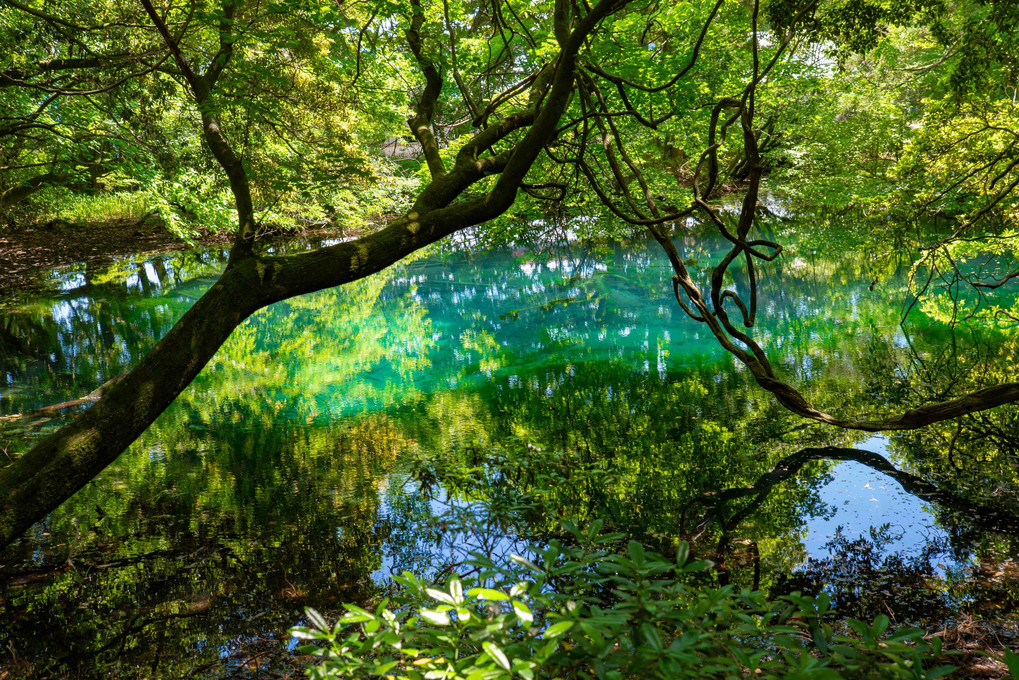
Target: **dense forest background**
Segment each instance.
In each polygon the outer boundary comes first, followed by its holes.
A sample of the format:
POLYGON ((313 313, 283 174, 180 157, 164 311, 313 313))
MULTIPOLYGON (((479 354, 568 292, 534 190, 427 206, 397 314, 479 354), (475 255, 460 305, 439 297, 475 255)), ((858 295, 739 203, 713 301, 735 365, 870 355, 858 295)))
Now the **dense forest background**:
MULTIPOLYGON (((4 31, 2 204, 7 229, 41 218, 79 222, 105 217, 157 217, 172 231, 185 236, 197 229, 230 229, 235 219, 229 179, 203 137, 202 110, 214 111, 248 176, 257 220, 263 229, 300 226, 331 220, 351 228, 407 207, 429 177, 408 118, 418 113, 446 164, 491 116, 526 108, 534 80, 556 57, 551 6, 417 5, 262 3, 160 8, 174 48, 169 48, 140 5, 51 3, 44 8, 5 2, 2 18, 4 31), (184 68, 210 82, 197 96, 184 68), (422 96, 435 100, 417 111, 422 96)), ((663 205, 686 206, 691 178, 708 144, 709 120, 717 103, 742 93, 752 66, 750 10, 760 14, 760 67, 783 50, 757 88, 754 126, 770 187, 812 206, 837 211, 853 207, 870 214, 937 215, 972 223, 986 211, 1000 228, 1014 217, 1012 146, 1014 138, 1015 48, 1009 3, 871 3, 859 1, 827 3, 685 3, 676 7, 626 7, 585 51, 580 78, 599 78, 598 93, 619 114, 611 117, 663 205)), ((520 200, 511 221, 517 239, 522 224, 554 225, 553 216, 606 213, 566 150, 588 103, 578 95, 558 132, 555 145, 532 172, 531 200, 520 200)), ((739 139, 718 146, 724 183, 747 180, 750 169, 739 139)), ((600 235, 621 220, 572 224, 600 235)))

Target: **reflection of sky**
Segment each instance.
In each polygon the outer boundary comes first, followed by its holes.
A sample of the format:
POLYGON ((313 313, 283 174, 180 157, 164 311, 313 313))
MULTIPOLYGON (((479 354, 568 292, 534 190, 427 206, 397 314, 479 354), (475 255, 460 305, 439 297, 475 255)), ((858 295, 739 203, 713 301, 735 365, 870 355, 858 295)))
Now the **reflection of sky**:
MULTIPOLYGON (((897 552, 916 555, 931 541, 948 538, 946 532, 937 525, 929 504, 906 492, 894 479, 863 464, 853 461, 844 461, 835 464, 831 472, 832 480, 819 489, 820 498, 834 511, 830 517, 817 517, 807 521, 807 532, 804 541, 807 557, 822 559, 829 556, 824 545, 834 538, 838 527, 849 541, 869 536, 870 529, 888 523, 891 535, 901 537, 886 546, 885 554, 897 552)), ((888 457, 887 440, 884 436, 876 435, 855 447, 888 457)))
MULTIPOLYGON (((418 548, 426 550, 431 557, 428 568, 437 571, 447 565, 462 563, 470 558, 475 551, 508 561, 509 556, 515 554, 529 555, 527 542, 512 538, 500 531, 464 532, 451 533, 443 531, 443 541, 438 545, 423 543, 425 536, 419 536, 418 548)), ((435 496, 427 501, 433 518, 440 518, 449 513, 465 512, 477 517, 477 528, 484 526, 482 503, 453 499, 445 489, 437 488, 435 496)), ((383 550, 379 568, 370 575, 376 583, 385 585, 392 574, 398 573, 401 555, 394 551, 383 550)), ((385 489, 391 485, 397 488, 395 493, 413 495, 420 492, 420 487, 402 474, 396 473, 385 480, 384 486, 380 486, 380 498, 386 498, 385 489)), ((390 517, 399 512, 386 500, 380 509, 382 517, 390 517)))

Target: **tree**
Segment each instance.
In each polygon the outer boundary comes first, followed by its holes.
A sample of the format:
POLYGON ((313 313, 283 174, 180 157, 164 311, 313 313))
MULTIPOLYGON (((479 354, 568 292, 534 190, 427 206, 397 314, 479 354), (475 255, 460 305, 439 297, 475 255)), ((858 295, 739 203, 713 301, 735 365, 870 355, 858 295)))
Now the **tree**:
MULTIPOLYGON (((97 23, 91 16, 86 23, 13 1, 2 13, 3 34, 0 41, 7 56, 0 70, 0 89, 5 111, 0 126, 0 210, 22 201, 47 186, 71 183, 89 184, 112 169, 109 165, 126 152, 140 162, 144 148, 123 124, 128 114, 117 105, 117 98, 136 96, 139 84, 144 85, 144 77, 160 68, 168 56, 164 50, 144 44, 129 26, 130 16, 107 7, 97 23), (96 110, 109 114, 97 124, 96 110)), ((78 17, 88 17, 87 6, 76 7, 78 17)))
MULTIPOLYGON (((114 384, 95 405, 0 472, 0 543, 10 542, 107 466, 175 399, 245 317, 270 303, 363 278, 446 236, 507 215, 521 192, 533 198, 540 220, 555 220, 568 209, 602 213, 651 232, 670 258, 678 304, 751 372, 758 383, 796 414, 838 426, 866 430, 909 429, 1019 400, 1019 383, 1009 382, 886 418, 861 419, 825 414, 776 374, 760 344, 729 318, 732 305, 746 329, 754 325, 757 314, 758 261, 773 261, 782 250, 778 243, 752 237, 761 182, 769 163, 778 113, 796 104, 782 97, 783 85, 797 80, 805 62, 789 58, 800 42, 866 50, 890 21, 920 25, 931 18, 923 3, 905 3, 892 14, 879 3, 772 2, 729 5, 722 0, 665 6, 628 0, 602 0, 594 5, 561 1, 523 7, 410 1, 349 8, 298 2, 263 5, 234 2, 162 7, 143 0, 144 15, 89 26, 7 0, 6 6, 55 27, 63 60, 87 48, 90 61, 75 68, 98 69, 113 84, 125 57, 91 47, 128 30, 140 46, 129 54, 148 54, 145 70, 174 78, 198 112, 202 140, 227 177, 236 213, 235 241, 225 273, 135 368, 114 384), (301 136, 279 134, 286 96, 268 97, 268 112, 249 87, 267 74, 295 66, 308 37, 333 33, 358 46, 343 59, 327 52, 315 67, 352 88, 364 76, 363 41, 388 45, 388 57, 417 67, 424 79, 407 124, 426 161, 427 177, 409 209, 377 231, 354 241, 284 257, 259 253, 256 204, 268 202, 249 172, 259 164, 240 151, 232 122, 244 108, 284 140, 301 136), (697 212, 733 245, 714 270, 707 295, 692 279, 666 226, 697 212), (746 180, 746 193, 734 224, 709 202, 731 175, 746 180), (727 283, 734 263, 745 262, 748 294, 742 297, 727 283), (278 64, 263 58, 269 48, 278 50, 278 64), (693 187, 688 200, 678 179, 693 187), (761 120, 761 109, 776 113, 761 120)), ((79 18, 87 8, 71 5, 65 11, 79 18)))
MULTIPOLYGON (((222 125, 216 86, 234 54, 244 16, 243 7, 231 2, 204 10, 216 21, 199 29, 215 34, 216 50, 200 60, 198 69, 184 51, 184 41, 170 31, 175 23, 146 1, 145 10, 168 49, 199 110, 204 139, 228 177, 236 203, 237 227, 230 263, 218 281, 136 367, 114 385, 97 404, 5 469, 0 484, 3 543, 10 541, 77 490, 119 455, 185 388, 237 325, 258 309, 279 300, 362 278, 449 234, 500 216, 513 202, 528 170, 556 131, 556 127, 571 98, 577 58, 597 28, 627 5, 606 0, 575 15, 561 2, 552 18, 557 42, 548 64, 532 71, 530 79, 487 104, 477 131, 459 150, 448 171, 430 127, 444 82, 423 49, 424 7, 413 1, 406 39, 425 76, 426 85, 410 125, 427 158, 432 180, 422 189, 410 211, 390 221, 383 229, 353 242, 280 258, 255 254, 256 221, 248 176, 222 125), (523 91, 529 97, 524 103, 513 96, 523 91), (494 112, 515 109, 491 121, 494 112), (481 182, 493 174, 498 177, 487 186, 481 182), (468 190, 484 187, 472 196, 468 190)), ((178 10, 184 27, 191 18, 188 10, 178 10)), ((510 55, 492 54, 493 66, 510 55)))

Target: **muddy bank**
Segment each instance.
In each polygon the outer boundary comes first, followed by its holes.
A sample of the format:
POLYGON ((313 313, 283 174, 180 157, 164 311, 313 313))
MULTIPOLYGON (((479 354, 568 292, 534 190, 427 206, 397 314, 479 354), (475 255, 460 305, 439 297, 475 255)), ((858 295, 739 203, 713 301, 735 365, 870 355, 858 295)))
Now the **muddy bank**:
MULTIPOLYGON (((55 222, 35 224, 15 231, 0 232, 0 301, 15 299, 27 294, 36 293, 45 288, 43 276, 49 271, 79 263, 103 264, 120 257, 161 253, 201 246, 228 245, 232 242, 232 233, 199 232, 191 242, 178 238, 156 220, 140 222, 134 218, 79 225, 55 222)), ((274 239, 302 236, 325 237, 350 234, 350 229, 343 233, 336 227, 319 227, 314 229, 298 231, 282 231, 267 237, 274 239)))

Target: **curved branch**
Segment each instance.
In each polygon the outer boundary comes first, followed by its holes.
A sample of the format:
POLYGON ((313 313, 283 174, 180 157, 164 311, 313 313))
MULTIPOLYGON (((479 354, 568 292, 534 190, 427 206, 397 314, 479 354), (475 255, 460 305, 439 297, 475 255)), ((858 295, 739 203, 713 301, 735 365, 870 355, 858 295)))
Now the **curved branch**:
POLYGON ((432 179, 440 178, 446 172, 435 137, 431 129, 435 105, 442 90, 443 80, 432 61, 426 58, 423 53, 423 42, 420 31, 425 19, 420 0, 410 0, 414 11, 410 27, 405 32, 408 46, 421 67, 426 80, 426 85, 417 105, 415 115, 408 119, 407 123, 415 137, 421 145, 432 179))
MULTIPOLYGON (((720 519, 724 532, 732 531, 754 510, 761 505, 775 487, 793 477, 809 462, 823 460, 855 461, 891 477, 908 493, 922 500, 934 503, 965 515, 982 527, 1013 536, 1019 534, 1019 517, 986 504, 971 501, 952 492, 941 489, 928 481, 897 468, 884 456, 867 450, 841 447, 808 447, 781 459, 772 470, 760 476, 752 486, 747 488, 731 488, 699 496, 688 503, 682 512, 683 519, 696 504, 708 507, 710 514, 692 531, 702 531, 713 516, 720 519), (728 518, 722 518, 718 509, 722 504, 751 496, 755 497, 751 504, 728 518)), ((684 532, 692 532, 683 527, 684 532)))

